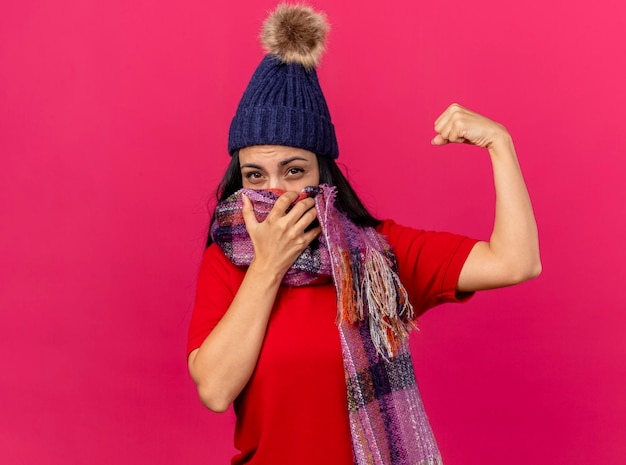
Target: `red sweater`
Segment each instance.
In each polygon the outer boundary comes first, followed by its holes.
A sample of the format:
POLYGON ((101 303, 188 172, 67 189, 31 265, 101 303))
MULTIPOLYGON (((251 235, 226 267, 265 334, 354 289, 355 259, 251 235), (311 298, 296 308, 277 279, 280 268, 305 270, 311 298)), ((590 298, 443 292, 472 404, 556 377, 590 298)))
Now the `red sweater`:
MULTIPOLYGON (((353 465, 341 347, 336 324, 337 305, 334 284, 328 283, 298 287, 280 286, 270 318, 266 335, 254 373, 234 404, 237 421, 235 433, 235 447, 241 452, 232 459, 232 464, 279 465, 285 464, 314 465, 325 463, 353 465)), ((456 287, 461 269, 476 240, 448 233, 422 231, 400 226, 387 219, 376 229, 386 237, 397 257, 400 277, 408 292, 417 315, 440 303, 466 300, 471 294, 458 295, 456 287)), ((205 252, 199 276, 195 305, 189 331, 188 353, 199 347, 227 310, 245 274, 245 269, 235 267, 214 243, 205 252)))

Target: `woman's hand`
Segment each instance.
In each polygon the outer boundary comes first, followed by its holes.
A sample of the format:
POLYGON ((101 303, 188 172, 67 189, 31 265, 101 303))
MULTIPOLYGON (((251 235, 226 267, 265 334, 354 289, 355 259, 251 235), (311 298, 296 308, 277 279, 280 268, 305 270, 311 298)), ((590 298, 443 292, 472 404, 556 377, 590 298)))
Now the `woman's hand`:
POLYGON ((435 122, 434 127, 437 134, 431 141, 433 145, 444 145, 451 142, 462 143, 467 143, 484 148, 491 149, 494 144, 505 142, 510 140, 510 135, 504 126, 481 115, 471 111, 455 103, 449 106, 439 117, 435 122))
POLYGON ((298 192, 286 192, 278 198, 273 208, 263 222, 258 222, 254 213, 252 202, 247 196, 243 195, 243 218, 254 248, 254 258, 250 266, 266 273, 270 273, 280 278, 285 274, 305 248, 321 233, 321 226, 317 226, 305 231, 317 217, 314 198, 306 198, 298 202, 287 212, 289 208, 298 197, 298 192))

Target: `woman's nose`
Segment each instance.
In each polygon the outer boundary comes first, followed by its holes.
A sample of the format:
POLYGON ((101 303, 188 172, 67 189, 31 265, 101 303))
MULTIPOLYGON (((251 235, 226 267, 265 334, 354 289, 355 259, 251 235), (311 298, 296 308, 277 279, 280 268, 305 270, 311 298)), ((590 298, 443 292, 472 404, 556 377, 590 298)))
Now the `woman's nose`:
POLYGON ((269 189, 278 189, 282 191, 286 191, 286 187, 285 183, 283 179, 279 178, 270 177, 269 182, 269 189))

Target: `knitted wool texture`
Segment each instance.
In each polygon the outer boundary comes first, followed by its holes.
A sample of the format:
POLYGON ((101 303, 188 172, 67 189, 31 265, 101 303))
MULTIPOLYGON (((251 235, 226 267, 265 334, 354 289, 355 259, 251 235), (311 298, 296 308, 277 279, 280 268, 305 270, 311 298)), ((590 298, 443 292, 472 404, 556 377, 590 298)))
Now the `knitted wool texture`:
MULTIPOLYGON (((290 286, 307 285, 321 276, 331 276, 336 287, 338 308, 337 321, 343 357, 354 463, 360 465, 440 465, 441 458, 417 388, 407 336, 414 323, 414 314, 406 292, 398 277, 395 256, 384 238, 372 228, 356 226, 334 207, 335 187, 321 186, 304 188, 297 201, 307 197, 314 197, 322 233, 298 258, 283 279, 282 284, 290 286)), ((254 250, 243 219, 242 210, 242 193, 250 197, 258 221, 264 221, 281 192, 243 189, 218 204, 211 233, 213 239, 235 265, 248 266, 254 257, 254 250)))
POLYGON ((257 145, 281 145, 301 148, 329 158, 338 158, 339 151, 334 127, 326 101, 320 86, 316 70, 312 69, 308 70, 298 63, 284 63, 272 55, 266 55, 255 71, 243 95, 231 124, 229 132, 228 149, 231 155, 241 148, 257 145))

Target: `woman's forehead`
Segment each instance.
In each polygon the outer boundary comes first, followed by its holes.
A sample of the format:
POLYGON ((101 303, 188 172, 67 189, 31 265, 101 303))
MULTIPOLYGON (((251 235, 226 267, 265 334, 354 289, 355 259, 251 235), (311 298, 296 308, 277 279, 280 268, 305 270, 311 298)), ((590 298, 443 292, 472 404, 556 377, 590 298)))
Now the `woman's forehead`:
POLYGON ((243 165, 251 163, 255 164, 276 163, 280 163, 286 160, 295 160, 312 161, 316 160, 316 156, 312 152, 302 149, 294 147, 275 145, 259 145, 242 148, 239 152, 240 165, 243 165))

